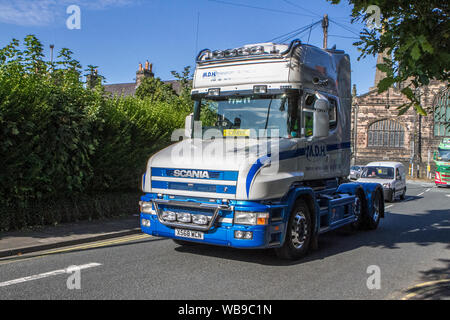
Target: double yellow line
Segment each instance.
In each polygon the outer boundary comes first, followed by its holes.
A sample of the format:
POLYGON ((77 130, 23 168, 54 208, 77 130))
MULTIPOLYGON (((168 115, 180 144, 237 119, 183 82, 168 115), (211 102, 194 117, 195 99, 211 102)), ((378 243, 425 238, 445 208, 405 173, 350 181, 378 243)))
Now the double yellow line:
MULTIPOLYGON (((431 286, 437 284, 450 282, 450 279, 442 279, 440 280, 430 281, 418 284, 408 289, 407 291, 418 289, 425 287, 431 286)), ((419 294, 421 293, 419 292, 413 292, 415 293, 410 293, 404 296, 401 300, 408 300, 413 298, 419 294)))
POLYGON ((10 263, 30 260, 44 257, 48 255, 59 253, 74 251, 79 250, 83 250, 117 244, 129 242, 139 240, 151 238, 151 236, 146 234, 137 234, 139 235, 134 235, 117 238, 113 240, 108 240, 91 243, 59 249, 55 250, 45 251, 35 256, 28 258, 23 258, 17 257, 19 258, 12 260, 3 262, 2 263, 0 259, 0 265, 8 264, 10 263))

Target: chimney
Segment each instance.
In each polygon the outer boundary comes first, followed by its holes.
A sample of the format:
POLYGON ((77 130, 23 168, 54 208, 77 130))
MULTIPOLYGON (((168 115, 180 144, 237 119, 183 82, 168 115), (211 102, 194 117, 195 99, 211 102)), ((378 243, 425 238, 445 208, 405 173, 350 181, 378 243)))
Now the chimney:
POLYGON ((145 68, 143 68, 142 63, 139 64, 139 68, 137 72, 136 73, 136 87, 138 87, 141 83, 144 78, 153 77, 154 77, 154 74, 152 72, 152 66, 147 60, 145 64, 145 68))

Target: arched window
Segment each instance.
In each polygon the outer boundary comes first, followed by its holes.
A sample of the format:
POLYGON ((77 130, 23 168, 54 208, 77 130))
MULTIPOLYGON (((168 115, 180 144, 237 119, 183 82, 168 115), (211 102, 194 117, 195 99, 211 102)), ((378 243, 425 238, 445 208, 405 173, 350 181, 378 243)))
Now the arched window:
POLYGON ((404 127, 397 121, 385 119, 373 123, 369 126, 368 131, 368 147, 386 147, 399 148, 404 147, 404 127))
POLYGON ((434 135, 437 136, 450 137, 450 101, 449 90, 445 89, 438 94, 435 99, 434 104, 434 135))

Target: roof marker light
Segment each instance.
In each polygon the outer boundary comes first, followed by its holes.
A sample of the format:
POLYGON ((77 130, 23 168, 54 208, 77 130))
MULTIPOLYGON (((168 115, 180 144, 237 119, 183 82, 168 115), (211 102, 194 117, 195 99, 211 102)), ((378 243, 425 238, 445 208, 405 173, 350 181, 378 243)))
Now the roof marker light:
POLYGON ((219 96, 220 94, 220 88, 212 88, 208 89, 208 96, 219 96))
POLYGON ((256 94, 263 94, 267 93, 267 85, 255 85, 253 88, 253 92, 256 94))

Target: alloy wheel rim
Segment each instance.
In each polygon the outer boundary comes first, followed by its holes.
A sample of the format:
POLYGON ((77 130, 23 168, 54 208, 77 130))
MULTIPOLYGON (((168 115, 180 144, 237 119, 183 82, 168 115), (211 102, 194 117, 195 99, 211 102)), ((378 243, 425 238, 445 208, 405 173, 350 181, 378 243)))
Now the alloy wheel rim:
POLYGON ((378 194, 375 198, 374 203, 374 209, 373 220, 376 221, 378 220, 379 212, 379 201, 378 194))
POLYGON ((291 241, 293 246, 297 249, 299 249, 303 247, 308 234, 308 227, 305 215, 302 211, 296 213, 294 219, 291 231, 291 241))

